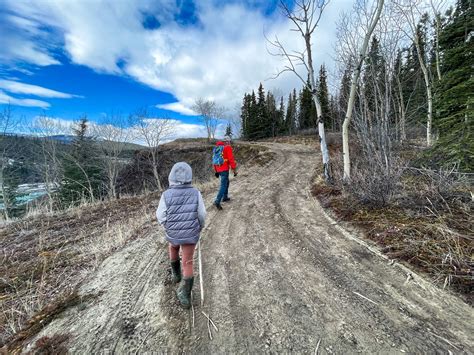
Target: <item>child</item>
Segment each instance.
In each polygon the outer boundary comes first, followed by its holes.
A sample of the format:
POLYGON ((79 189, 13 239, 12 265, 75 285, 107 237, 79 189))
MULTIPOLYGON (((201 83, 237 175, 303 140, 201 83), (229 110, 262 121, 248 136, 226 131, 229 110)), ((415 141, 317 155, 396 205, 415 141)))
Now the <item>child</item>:
POLYGON ((183 281, 178 288, 177 292, 177 296, 180 303, 184 308, 190 308, 191 304, 190 296, 193 285, 193 257, 196 243, 198 242, 200 236, 200 232, 204 226, 206 214, 205 206, 200 192, 191 185, 192 181, 192 169, 186 162, 179 162, 173 166, 169 175, 169 188, 162 194, 156 214, 160 225, 164 226, 166 233, 166 238, 169 243, 169 253, 170 257, 173 281, 178 284, 181 280, 181 270, 179 256, 179 250, 181 247, 182 261, 182 269, 183 281))

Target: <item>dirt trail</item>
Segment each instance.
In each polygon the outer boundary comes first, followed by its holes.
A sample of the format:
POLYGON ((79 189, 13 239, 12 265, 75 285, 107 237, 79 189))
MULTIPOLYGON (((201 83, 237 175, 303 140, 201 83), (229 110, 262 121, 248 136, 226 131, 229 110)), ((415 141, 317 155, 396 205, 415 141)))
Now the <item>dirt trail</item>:
MULTIPOLYGON (((231 181, 231 202, 224 205, 224 211, 209 210, 209 220, 202 237, 205 302, 200 306, 199 278, 195 279, 194 304, 194 327, 192 312, 178 308, 170 278, 165 244, 160 229, 134 241, 124 249, 105 260, 96 275, 80 289, 83 294, 98 293, 99 297, 93 303, 71 308, 45 328, 37 337, 70 333, 69 350, 80 353, 150 351, 162 352, 235 353, 283 352, 314 353, 318 347, 319 353, 449 353, 471 353, 474 349, 474 310, 456 297, 434 287, 417 275, 407 282, 406 269, 394 264, 357 242, 326 216, 309 192, 312 170, 319 160, 313 149, 305 145, 268 144, 276 157, 266 168, 247 171, 231 181), (212 337, 210 341, 208 323, 202 312, 210 315, 219 331, 211 327, 212 337)), ((211 204, 214 193, 205 194, 207 205, 211 204)))

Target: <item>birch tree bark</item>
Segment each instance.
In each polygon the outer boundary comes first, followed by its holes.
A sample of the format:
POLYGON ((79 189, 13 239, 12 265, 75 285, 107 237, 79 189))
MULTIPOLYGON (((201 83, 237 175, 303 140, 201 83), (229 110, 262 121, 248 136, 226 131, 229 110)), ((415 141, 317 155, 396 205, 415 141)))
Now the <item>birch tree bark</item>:
MULTIPOLYGON (((311 45, 311 34, 308 27, 308 21, 306 21, 305 43, 307 55, 309 80, 311 85, 312 99, 315 104, 317 116, 318 131, 320 140, 320 147, 323 161, 324 175, 327 182, 331 179, 330 166, 330 158, 326 140, 324 123, 322 113, 321 105, 319 101, 318 94, 316 88, 316 82, 314 74, 311 45)), ((305 16, 307 19, 307 12, 305 12, 305 16)))
POLYGON ((316 82, 314 74, 312 47, 312 37, 324 11, 329 2, 328 0, 297 0, 294 5, 294 10, 292 10, 281 0, 280 5, 285 15, 296 27, 292 30, 297 32, 304 38, 305 50, 300 52, 294 50, 288 51, 276 36, 274 41, 267 40, 277 52, 270 52, 270 54, 283 57, 287 61, 287 65, 273 78, 276 78, 284 72, 292 72, 300 79, 304 86, 308 84, 301 73, 297 71, 297 66, 301 65, 305 68, 309 79, 309 83, 312 94, 312 98, 316 108, 318 131, 322 156, 324 175, 327 182, 331 180, 330 158, 326 140, 324 124, 321 107, 318 97, 316 82))
POLYGON ((417 28, 420 19, 423 13, 423 8, 425 5, 423 0, 400 0, 395 2, 398 12, 408 27, 408 31, 406 31, 407 36, 413 41, 417 53, 417 57, 423 76, 425 86, 427 101, 426 141, 428 146, 432 146, 432 123, 433 107, 432 88, 430 76, 428 68, 427 58, 423 56, 420 41, 419 32, 417 28))
POLYGON ((350 180, 351 172, 351 167, 349 147, 349 125, 351 121, 355 100, 357 86, 360 76, 362 66, 366 56, 369 42, 374 31, 381 14, 384 3, 384 0, 377 0, 377 4, 374 12, 371 17, 370 23, 362 44, 360 48, 358 57, 352 77, 349 98, 346 111, 346 116, 343 123, 343 130, 342 134, 343 142, 343 154, 344 176, 344 180, 350 180))

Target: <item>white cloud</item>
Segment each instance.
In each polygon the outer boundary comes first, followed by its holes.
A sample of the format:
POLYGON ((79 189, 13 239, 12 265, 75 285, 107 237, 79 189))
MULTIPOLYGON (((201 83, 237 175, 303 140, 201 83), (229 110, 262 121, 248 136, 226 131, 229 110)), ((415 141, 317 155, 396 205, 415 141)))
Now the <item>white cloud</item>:
POLYGON ((49 103, 44 101, 33 99, 21 99, 13 97, 5 93, 4 91, 0 90, 0 103, 5 104, 9 104, 18 106, 35 107, 46 109, 50 107, 49 103))
POLYGON ((207 132, 205 126, 198 124, 191 124, 183 123, 177 120, 176 124, 175 133, 168 140, 172 140, 180 138, 190 138, 207 137, 207 132))
MULTIPOLYGON (((31 134, 51 136, 52 135, 69 135, 73 134, 73 128, 76 127, 76 121, 62 118, 43 116, 36 116, 28 132, 31 134)), ((178 120, 169 120, 174 126, 173 133, 164 139, 162 143, 166 143, 181 138, 194 138, 207 137, 207 131, 204 125, 200 124, 196 124, 184 123, 178 120)), ((139 131, 134 126, 127 128, 121 136, 126 137, 128 142, 140 144, 146 146, 144 139, 140 137, 139 131)), ((92 135, 99 130, 96 129, 100 124, 94 121, 89 121, 89 134, 92 135)), ((216 132, 216 137, 223 137, 225 130, 225 124, 223 123, 218 125, 216 132)), ((159 118, 149 118, 150 124, 153 125, 153 121, 161 119, 159 118)))
POLYGON ((186 107, 181 103, 179 102, 173 102, 175 103, 161 104, 156 105, 157 108, 168 110, 179 113, 185 115, 191 115, 189 116, 196 115, 196 114, 193 110, 186 107))
POLYGON ((11 93, 20 94, 24 94, 42 97, 51 98, 69 98, 78 97, 80 96, 60 92, 39 86, 22 83, 17 81, 5 80, 0 80, 0 88, 11 93))
MULTIPOLYGON (((25 17, 2 13, 0 8, 0 38, 2 38, 2 45, 0 51, 0 61, 9 64, 13 64, 19 62, 25 62, 36 65, 45 66, 61 63, 49 54, 49 47, 48 43, 49 34, 41 28, 41 21, 32 20, 25 17), (16 30, 21 28, 21 31, 16 30)), ((1 6, 7 6, 3 2, 1 6)))
MULTIPOLYGON (((9 9, 24 20, 15 19, 15 25, 22 31, 37 34, 42 24, 54 28, 59 37, 52 41, 63 43, 64 49, 74 63, 85 65, 97 71, 130 76, 139 82, 160 90, 172 93, 179 100, 173 107, 179 112, 189 111, 196 98, 201 97, 215 100, 219 103, 231 108, 241 101, 243 94, 257 88, 261 80, 266 89, 279 89, 285 96, 292 88, 302 86, 295 76, 289 73, 275 80, 264 81, 284 66, 282 59, 268 55, 264 33, 271 39, 276 35, 289 49, 302 50, 303 42, 298 33, 290 31, 291 25, 286 19, 278 16, 266 17, 260 12, 241 4, 218 4, 213 1, 198 1, 197 8, 198 25, 181 26, 174 19, 178 11, 175 0, 147 1, 70 1, 58 0, 27 2, 10 0, 6 2, 9 9), (154 14, 161 25, 153 30, 142 27, 143 13, 154 14)), ((352 0, 339 0, 330 3, 314 36, 313 52, 316 68, 324 62, 330 62, 335 38, 335 23, 341 10, 350 8, 352 0)), ((54 60, 47 50, 43 50, 43 66, 54 60)), ((41 50, 31 41, 22 41, 36 51, 41 50)))
MULTIPOLYGON (((205 126, 201 124, 192 124, 184 123, 178 120, 173 120, 175 125, 175 129, 174 134, 171 135, 164 143, 177 139, 182 138, 207 138, 207 130, 205 126)), ((222 123, 217 126, 215 137, 223 137, 224 135, 226 124, 222 123)))

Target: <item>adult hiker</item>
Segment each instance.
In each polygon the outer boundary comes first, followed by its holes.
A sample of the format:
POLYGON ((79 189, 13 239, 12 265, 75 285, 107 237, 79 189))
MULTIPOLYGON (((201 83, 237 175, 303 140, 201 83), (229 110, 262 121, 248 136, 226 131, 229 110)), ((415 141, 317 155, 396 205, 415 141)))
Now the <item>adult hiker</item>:
POLYGON ((225 202, 230 201, 228 194, 229 186, 230 182, 229 177, 229 170, 232 169, 235 177, 237 174, 237 165, 234 158, 232 149, 231 145, 231 136, 225 136, 224 141, 218 141, 213 149, 213 165, 215 173, 216 178, 220 178, 220 187, 218 193, 214 202, 214 205, 218 210, 222 210, 221 202, 225 202))
POLYGON ((181 305, 186 308, 190 308, 191 304, 191 292, 194 280, 193 265, 193 257, 196 244, 200 237, 200 233, 205 223, 206 211, 201 192, 192 186, 192 169, 186 162, 179 162, 173 166, 169 175, 169 188, 162 194, 156 214, 160 225, 164 226, 166 234, 166 238, 169 243, 169 254, 171 266, 173 283, 181 283, 177 290, 177 296, 181 305), (182 261, 180 264, 179 253, 181 248, 181 253, 182 261))

